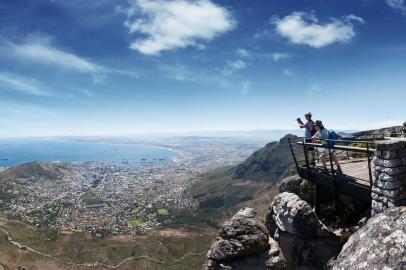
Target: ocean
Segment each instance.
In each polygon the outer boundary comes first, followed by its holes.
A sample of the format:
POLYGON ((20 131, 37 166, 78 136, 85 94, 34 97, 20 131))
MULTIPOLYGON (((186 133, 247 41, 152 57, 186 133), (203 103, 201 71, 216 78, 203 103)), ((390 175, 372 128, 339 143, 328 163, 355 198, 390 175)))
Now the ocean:
POLYGON ((8 167, 17 165, 23 163, 34 161, 57 162, 77 162, 94 161, 103 162, 108 164, 136 166, 151 165, 167 162, 171 157, 176 157, 179 153, 170 149, 158 147, 127 144, 94 143, 88 142, 68 141, 49 139, 0 139, 0 167, 8 167))

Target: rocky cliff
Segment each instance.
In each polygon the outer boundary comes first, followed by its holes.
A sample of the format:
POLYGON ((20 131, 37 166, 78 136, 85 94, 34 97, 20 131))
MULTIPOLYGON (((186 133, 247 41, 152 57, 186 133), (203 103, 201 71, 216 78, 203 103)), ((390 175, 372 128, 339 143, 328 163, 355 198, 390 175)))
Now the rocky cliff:
POLYGON ((406 120, 404 126, 395 126, 387 128, 384 128, 372 130, 363 131, 354 133, 353 136, 358 139, 372 138, 387 137, 395 136, 396 137, 404 135, 405 137, 406 133, 406 120))
POLYGON ((351 236, 344 246, 337 259, 329 264, 332 270, 360 269, 406 269, 406 207, 388 208, 386 211, 373 217, 356 232, 351 236))
POLYGON ((306 192, 308 183, 297 177, 290 177, 283 181, 279 186, 281 193, 275 197, 269 206, 269 210, 263 224, 253 208, 244 208, 222 226, 215 241, 207 255, 207 261, 204 267, 205 270, 225 269, 230 270, 255 270, 263 269, 270 270, 305 269, 332 269, 336 270, 353 269, 406 269, 406 207, 392 208, 367 220, 367 217, 363 218, 359 225, 354 227, 355 232, 348 238, 341 235, 342 230, 326 226, 315 213, 311 205, 302 198, 310 199, 306 192))

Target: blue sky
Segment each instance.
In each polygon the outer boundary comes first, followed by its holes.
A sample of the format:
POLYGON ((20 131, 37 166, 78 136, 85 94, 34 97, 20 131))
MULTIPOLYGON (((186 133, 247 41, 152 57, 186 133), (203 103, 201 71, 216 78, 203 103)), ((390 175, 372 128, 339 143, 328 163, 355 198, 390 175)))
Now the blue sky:
POLYGON ((162 0, 98 0, 92 1, 70 0, 2 0, 0 6, 0 136, 99 135, 121 135, 146 132, 164 132, 218 130, 296 129, 295 118, 310 110, 316 118, 324 121, 330 129, 367 129, 398 124, 406 120, 406 68, 406 0, 305 0, 301 1, 185 0, 166 1, 162 0))

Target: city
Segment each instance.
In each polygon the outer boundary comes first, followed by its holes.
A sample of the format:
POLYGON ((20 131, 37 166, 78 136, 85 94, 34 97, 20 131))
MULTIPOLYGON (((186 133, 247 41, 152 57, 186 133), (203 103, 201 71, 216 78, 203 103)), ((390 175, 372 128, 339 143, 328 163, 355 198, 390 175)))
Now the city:
POLYGON ((0 201, 1 212, 5 214, 11 219, 17 219, 36 226, 59 230, 63 234, 69 234, 73 232, 90 231, 94 237, 102 237, 108 235, 130 234, 137 235, 142 234, 151 229, 176 222, 171 213, 176 210, 192 210, 198 206, 188 192, 191 184, 202 173, 221 166, 236 164, 245 158, 257 147, 259 143, 245 143, 235 140, 225 146, 222 139, 206 139, 200 140, 190 139, 183 142, 171 142, 173 148, 181 153, 167 162, 141 160, 142 166, 131 166, 125 163, 118 165, 106 164, 101 162, 55 163, 59 169, 59 176, 52 179, 45 177, 40 177, 21 179, 9 182, 3 186, 3 193, 9 194, 12 199, 0 201))

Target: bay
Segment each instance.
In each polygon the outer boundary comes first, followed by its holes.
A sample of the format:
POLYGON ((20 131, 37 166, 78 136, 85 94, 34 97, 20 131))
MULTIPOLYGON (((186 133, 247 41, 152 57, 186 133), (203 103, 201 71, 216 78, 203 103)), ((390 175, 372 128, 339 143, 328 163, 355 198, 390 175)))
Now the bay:
POLYGON ((50 139, 2 139, 0 142, 0 167, 5 167, 14 166, 22 163, 34 161, 57 162, 79 162, 94 161, 117 165, 128 165, 133 166, 152 165, 167 162, 171 157, 176 157, 179 153, 170 149, 159 147, 128 144, 95 143, 89 142, 67 141, 50 139))

